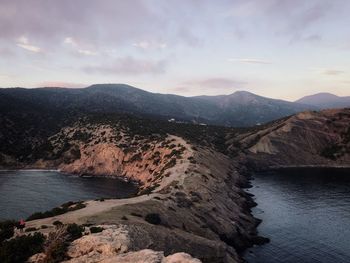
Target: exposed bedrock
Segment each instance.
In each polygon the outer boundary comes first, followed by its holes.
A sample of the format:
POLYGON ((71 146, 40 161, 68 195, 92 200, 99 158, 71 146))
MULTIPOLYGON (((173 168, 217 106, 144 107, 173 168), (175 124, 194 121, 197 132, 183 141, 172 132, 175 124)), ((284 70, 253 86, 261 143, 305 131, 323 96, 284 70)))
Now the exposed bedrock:
MULTIPOLYGON (((103 202, 93 201, 87 202, 86 208, 56 217, 28 222, 28 226, 51 225, 56 219, 66 223, 72 223, 100 225, 112 225, 118 228, 122 227, 127 235, 126 243, 127 251, 137 251, 145 249, 150 249, 163 252, 165 256, 180 252, 184 252, 204 262, 240 262, 239 252, 259 241, 257 237, 256 228, 259 221, 251 216, 250 209, 255 204, 248 195, 240 188, 246 181, 245 177, 241 176, 231 159, 224 155, 207 148, 194 147, 184 142, 182 144, 186 149, 173 167, 166 170, 167 176, 162 176, 152 192, 133 198, 121 200, 107 200, 103 202)), ((77 260, 81 257, 87 257, 84 253, 76 256, 77 260)))

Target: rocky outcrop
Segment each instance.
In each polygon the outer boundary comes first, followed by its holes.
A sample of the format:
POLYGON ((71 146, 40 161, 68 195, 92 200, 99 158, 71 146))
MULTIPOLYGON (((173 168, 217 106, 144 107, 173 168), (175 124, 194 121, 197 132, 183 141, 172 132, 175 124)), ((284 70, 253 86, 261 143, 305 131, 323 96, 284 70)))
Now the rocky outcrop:
POLYGON ((340 109, 338 110, 327 110, 319 112, 303 112, 285 119, 277 121, 257 131, 253 131, 235 136, 231 136, 228 142, 230 151, 234 153, 238 149, 244 149, 244 156, 256 167, 289 166, 312 165, 335 166, 350 164, 350 109, 340 109))
POLYGON ((176 253, 165 257, 163 252, 146 249, 134 251, 133 247, 133 243, 130 237, 128 236, 127 227, 122 225, 118 226, 109 226, 103 225, 104 230, 100 233, 88 235, 74 241, 69 248, 67 254, 71 259, 64 262, 68 263, 79 263, 84 262, 88 263, 101 262, 109 262, 114 263, 118 262, 147 263, 169 263, 173 262, 194 263, 199 263, 199 259, 192 258, 189 254, 183 253, 176 253))
MULTIPOLYGON (((86 125, 78 122, 75 125, 63 128, 61 131, 48 139, 47 146, 51 150, 45 158, 42 158, 31 164, 16 164, 22 168, 49 169, 54 168, 70 174, 117 177, 121 177, 140 183, 140 189, 154 189, 171 180, 169 170, 176 165, 181 166, 186 166, 192 154, 190 145, 180 137, 171 135, 161 136, 156 135, 145 137, 133 134, 129 131, 118 126, 106 125, 86 125)), ((6 162, 10 165, 10 159, 6 162)))

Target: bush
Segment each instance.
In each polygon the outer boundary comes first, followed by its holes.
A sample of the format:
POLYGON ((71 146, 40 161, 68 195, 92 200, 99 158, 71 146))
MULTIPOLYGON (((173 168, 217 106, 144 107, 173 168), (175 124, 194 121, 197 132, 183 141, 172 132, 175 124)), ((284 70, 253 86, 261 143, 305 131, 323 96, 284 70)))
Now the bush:
POLYGON ((51 210, 44 212, 38 212, 34 213, 26 219, 28 220, 26 221, 33 221, 31 220, 41 219, 63 214, 68 212, 78 210, 86 207, 86 205, 81 201, 77 202, 73 202, 72 201, 65 203, 58 207, 56 207, 51 210))
POLYGON ((57 220, 53 222, 53 225, 57 227, 64 225, 63 224, 61 221, 57 220))
POLYGON ((172 158, 169 162, 164 165, 163 169, 164 171, 173 167, 176 165, 176 159, 174 158, 172 158))
POLYGON ((67 238, 68 240, 68 235, 65 228, 61 228, 53 232, 51 232, 48 237, 45 243, 45 253, 46 257, 44 263, 58 263, 63 261, 67 259, 66 253, 68 245, 67 238))
POLYGON ((15 221, 8 220, 0 222, 0 243, 7 239, 11 238, 14 234, 14 228, 16 224, 16 222, 15 221))
POLYGON ((103 231, 105 229, 101 227, 90 227, 90 232, 93 233, 98 233, 103 231))
POLYGON ((161 219, 159 215, 160 214, 154 213, 149 213, 151 214, 147 214, 145 218, 146 221, 151 224, 158 225, 161 223, 161 219))
POLYGON ((337 155, 341 154, 341 149, 343 148, 339 145, 335 145, 337 144, 328 146, 322 150, 321 155, 322 156, 329 159, 334 160, 338 159, 337 158, 337 155))
POLYGON ((67 227, 67 233, 68 233, 70 237, 70 241, 73 241, 81 237, 82 237, 82 232, 84 231, 84 227, 73 223, 74 224, 69 224, 67 227))
POLYGON ((33 235, 23 236, 17 237, 8 241, 1 242, 0 251, 0 262, 5 263, 20 263, 24 262, 31 256, 35 254, 43 251, 43 247, 45 239, 41 233, 36 233, 33 235))
POLYGON ((67 259, 66 253, 67 249, 67 244, 64 242, 54 242, 56 243, 52 243, 48 248, 45 254, 46 254, 45 263, 58 263, 63 261, 67 259))
POLYGON ((26 228, 25 231, 26 232, 30 232, 38 230, 34 227, 28 227, 30 228, 26 228))

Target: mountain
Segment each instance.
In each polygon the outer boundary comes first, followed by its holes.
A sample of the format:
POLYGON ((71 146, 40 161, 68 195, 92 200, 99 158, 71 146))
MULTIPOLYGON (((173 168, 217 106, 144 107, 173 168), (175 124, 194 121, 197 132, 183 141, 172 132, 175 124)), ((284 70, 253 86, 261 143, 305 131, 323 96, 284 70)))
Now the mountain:
POLYGON ((310 105, 317 107, 321 109, 334 108, 341 108, 350 107, 350 96, 341 97, 330 93, 317 93, 319 94, 309 95, 311 96, 306 96, 294 102, 298 103, 310 105))
POLYGON ((152 93, 133 87, 122 84, 98 84, 86 88, 78 89, 56 88, 42 88, 32 89, 16 88, 0 89, 0 101, 5 101, 1 108, 8 107, 13 107, 17 104, 23 107, 29 104, 31 109, 40 108, 46 111, 59 111, 70 112, 70 114, 85 112, 114 113, 128 113, 142 116, 147 115, 166 120, 173 118, 178 121, 201 123, 228 126, 251 126, 264 123, 308 109, 315 109, 315 107, 296 103, 262 97, 248 92, 240 91, 229 95, 185 97, 176 95, 152 93))
POLYGON ((248 126, 265 123, 276 119, 309 109, 313 109, 316 107, 311 107, 307 105, 274 99, 259 96, 249 92, 243 91, 238 91, 230 95, 210 96, 203 96, 195 97, 204 101, 212 103, 222 111, 221 115, 217 117, 221 123, 229 123, 233 117, 235 122, 244 126, 248 126))

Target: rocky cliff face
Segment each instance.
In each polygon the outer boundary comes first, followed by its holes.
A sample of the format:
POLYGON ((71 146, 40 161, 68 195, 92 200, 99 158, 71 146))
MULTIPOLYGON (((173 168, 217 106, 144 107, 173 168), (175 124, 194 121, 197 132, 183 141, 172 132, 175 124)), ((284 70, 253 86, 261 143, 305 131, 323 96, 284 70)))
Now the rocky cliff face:
POLYGON ((319 112, 304 112, 275 122, 255 132, 250 132, 236 136, 229 136, 229 151, 237 151, 237 148, 243 149, 249 160, 261 167, 292 165, 327 165, 331 166, 346 165, 350 164, 350 109, 341 109, 337 110, 326 110, 319 112))
POLYGON ((58 135, 50 138, 53 147, 57 149, 61 143, 58 139, 62 137, 69 141, 70 147, 62 156, 58 168, 64 172, 82 175, 122 177, 142 183, 142 188, 157 187, 163 182, 163 177, 170 177, 168 170, 178 163, 184 165, 189 162, 191 154, 190 146, 181 138, 176 136, 167 136, 163 138, 141 138, 137 136, 131 137, 126 131, 114 129, 108 125, 102 126, 95 126, 87 128, 79 125, 63 129, 58 135), (84 142, 75 138, 77 134, 88 137, 84 142), (74 156, 75 151, 79 153, 74 156))

